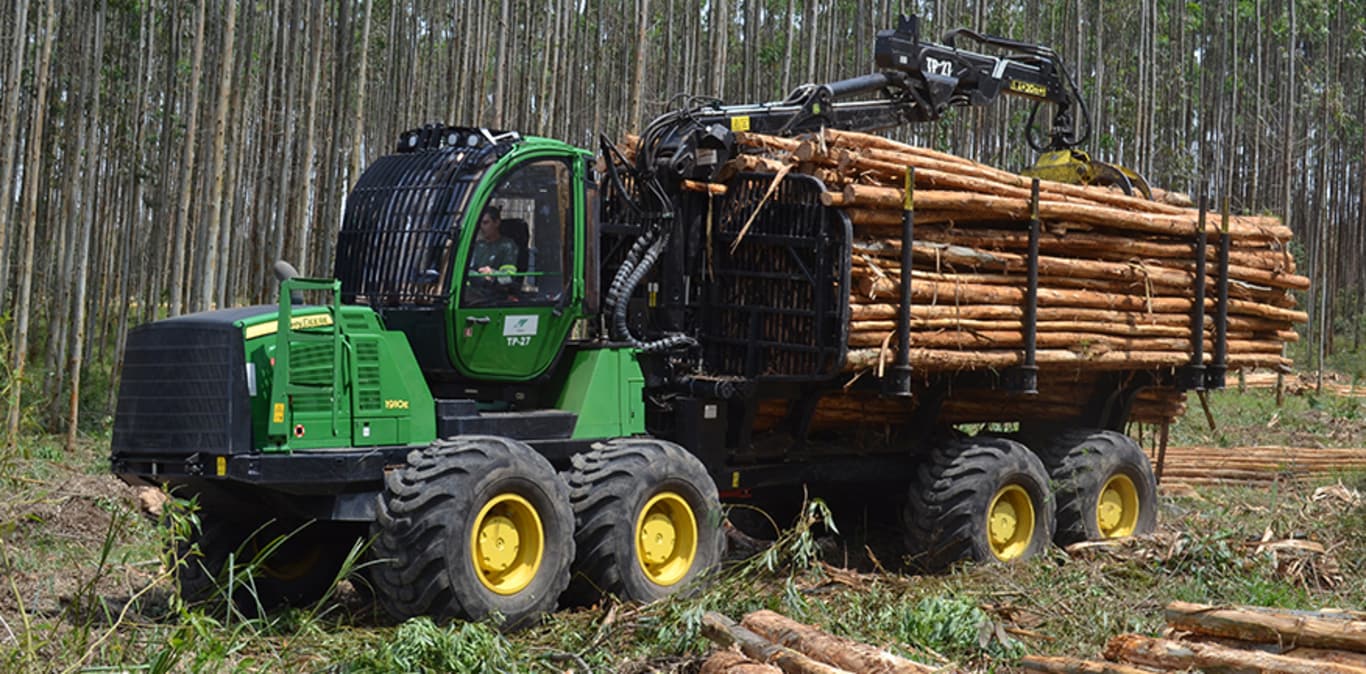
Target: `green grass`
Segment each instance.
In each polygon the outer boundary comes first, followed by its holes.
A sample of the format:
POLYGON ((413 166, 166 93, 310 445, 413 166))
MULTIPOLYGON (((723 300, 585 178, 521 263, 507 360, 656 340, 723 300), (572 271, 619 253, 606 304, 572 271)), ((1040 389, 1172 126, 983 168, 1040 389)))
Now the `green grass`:
POLYGON ((1366 398, 1348 397, 1310 391, 1284 395, 1281 407, 1276 405, 1274 389, 1255 389, 1239 392, 1234 381, 1230 381, 1230 389, 1209 393, 1210 411, 1216 422, 1216 430, 1210 430, 1199 400, 1193 393, 1188 396, 1186 415, 1171 426, 1170 443, 1180 446, 1232 446, 1277 445, 1311 447, 1354 447, 1366 444, 1366 398))
MULTIPOLYGON (((1314 485, 1279 485, 1276 489, 1203 488, 1197 498, 1164 498, 1160 535, 1117 552, 1071 557, 1059 550, 1014 566, 964 566, 949 573, 929 576, 846 571, 824 564, 845 553, 826 540, 850 526, 815 500, 773 548, 756 558, 728 564, 705 592, 644 607, 608 604, 557 613, 531 629, 505 636, 486 624, 440 623, 422 619, 390 626, 352 596, 260 618, 182 606, 171 593, 163 558, 166 531, 141 515, 127 488, 105 473, 105 441, 87 441, 74 457, 55 452, 56 441, 29 439, 32 459, 13 458, 0 483, 6 494, 0 510, 0 671, 218 672, 223 671, 640 671, 693 664, 712 647, 700 633, 703 612, 715 609, 735 619, 762 607, 920 660, 984 671, 1005 670, 1025 652, 1095 657, 1109 638, 1122 632, 1160 633, 1164 603, 1175 600, 1304 608, 1366 607, 1366 506, 1345 509, 1311 500, 1314 485), (1315 574, 1288 570, 1256 545, 1269 530, 1273 540, 1293 537, 1317 541, 1329 548, 1342 582, 1334 586, 1315 574)), ((1264 392, 1226 393, 1213 397, 1230 437, 1255 438, 1266 413, 1264 392)), ((1345 485, 1366 491, 1366 472, 1342 476, 1345 485)), ((1311 408, 1302 400, 1281 410, 1283 420, 1311 408)))

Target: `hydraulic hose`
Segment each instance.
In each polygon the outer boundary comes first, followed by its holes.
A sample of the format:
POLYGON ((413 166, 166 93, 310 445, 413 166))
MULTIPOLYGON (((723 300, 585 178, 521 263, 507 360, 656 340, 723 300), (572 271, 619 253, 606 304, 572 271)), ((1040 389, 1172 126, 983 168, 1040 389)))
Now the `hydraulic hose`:
MULTIPOLYGON (((669 335, 660 339, 647 342, 641 341, 631 333, 628 321, 628 304, 626 300, 649 272, 667 246, 669 239, 667 234, 660 237, 653 242, 635 267, 626 277, 612 307, 612 337, 626 342, 645 353, 665 351, 684 345, 695 345, 696 341, 690 336, 682 334, 669 335)), ((613 287, 617 285, 614 279, 613 287)))
POLYGON ((637 238, 627 253, 613 278, 605 298, 606 305, 609 309, 615 306, 619 299, 630 293, 630 289, 624 289, 627 280, 638 264, 641 256, 654 240, 657 231, 652 229, 647 231, 637 238))

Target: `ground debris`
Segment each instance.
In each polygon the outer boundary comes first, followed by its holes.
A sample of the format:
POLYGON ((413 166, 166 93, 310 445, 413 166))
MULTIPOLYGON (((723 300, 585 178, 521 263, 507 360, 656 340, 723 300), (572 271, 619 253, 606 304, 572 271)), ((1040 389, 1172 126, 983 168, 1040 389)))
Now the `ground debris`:
POLYGON ((1068 545, 1064 549, 1070 556, 1093 561, 1104 560, 1154 562, 1166 563, 1179 556, 1183 553, 1188 544, 1187 536, 1183 532, 1160 531, 1145 535, 1095 541, 1084 541, 1068 545))
POLYGON ((1343 583, 1344 577, 1340 564, 1328 547, 1317 541, 1299 538, 1277 538, 1268 526, 1262 540, 1244 545, 1258 554, 1267 556, 1273 565, 1277 576, 1301 587, 1331 589, 1343 583))
POLYGON ((1310 498, 1310 503, 1331 513, 1340 513, 1360 507, 1363 503, 1363 496, 1359 490, 1347 487, 1339 480, 1336 484, 1317 488, 1310 498))

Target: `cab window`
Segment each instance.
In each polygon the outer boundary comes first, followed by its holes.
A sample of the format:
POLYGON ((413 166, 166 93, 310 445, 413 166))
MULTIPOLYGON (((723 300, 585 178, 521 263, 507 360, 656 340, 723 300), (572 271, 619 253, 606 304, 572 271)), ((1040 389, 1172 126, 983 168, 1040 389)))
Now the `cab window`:
POLYGON ((552 305, 558 303, 565 291, 564 270, 567 266, 566 227, 572 216, 572 170, 563 159, 533 161, 519 166, 501 180, 479 216, 464 268, 461 307, 552 305))

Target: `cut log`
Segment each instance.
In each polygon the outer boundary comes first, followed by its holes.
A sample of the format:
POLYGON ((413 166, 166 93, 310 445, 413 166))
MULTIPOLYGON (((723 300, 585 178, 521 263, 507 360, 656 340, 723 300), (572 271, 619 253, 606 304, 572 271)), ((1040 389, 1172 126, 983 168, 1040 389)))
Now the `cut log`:
POLYGON ((738 645, 742 652, 754 660, 775 665, 787 674, 850 674, 845 670, 816 661, 797 651, 772 643, 721 614, 714 612, 708 612, 703 615, 702 632, 708 639, 726 647, 738 645))
POLYGON ((1180 602, 1172 602, 1167 605, 1165 614, 1168 624, 1179 629, 1204 634, 1254 641, 1270 642, 1366 653, 1366 621, 1332 618, 1314 614, 1296 613, 1258 608, 1230 608, 1180 602))
POLYGON ((1337 663, 1305 660, 1282 655, 1228 648, 1211 644, 1191 643, 1126 634, 1112 638, 1105 649, 1105 655, 1108 659, 1167 669, 1214 668, 1233 667, 1288 674, 1366 674, 1366 669, 1337 663))
MULTIPOLYGON (((1068 256, 1086 256, 1117 261, 1127 261, 1132 259, 1187 260, 1193 256, 1192 246, 1185 242, 1177 243, 1168 238, 1159 239, 1073 231, 1064 233, 1045 231, 1040 234, 1040 249, 1041 253, 1068 256)), ((947 228, 928 227, 916 229, 915 240, 995 250, 1025 251, 1028 244, 1028 232, 1024 229, 947 228)), ((1280 273, 1295 273, 1293 258, 1287 258, 1281 251, 1255 248, 1249 244, 1230 250, 1230 263, 1280 273)), ((857 240, 854 245, 861 252, 872 252, 894 259, 899 257, 899 238, 857 240)), ((1211 263, 1217 261, 1217 246, 1207 248, 1207 260, 1211 263)), ((840 204, 847 203, 840 192, 840 204)))
POLYGON ((1152 674, 1152 670, 1121 664, 1109 662, 1084 660, 1066 657, 1055 657, 1030 655, 1021 659, 1020 664, 1026 670, 1045 672, 1056 674, 1152 674))
MULTIPOLYGON (((1177 236, 1190 236, 1195 233, 1198 222, 1196 213, 1160 214, 1137 212, 1108 206, 1040 200, 1038 217, 1049 220, 1069 220, 1116 229, 1177 236)), ((1023 221, 1029 218, 1029 203, 1027 198, 1004 197, 946 190, 916 190, 915 195, 915 208, 952 211, 968 215, 975 213, 990 213, 1003 214, 1014 220, 1023 221)), ((896 188, 851 184, 844 187, 844 194, 849 203, 868 208, 901 209, 903 200, 903 190, 896 188)), ((1230 234, 1237 239, 1284 241, 1291 239, 1291 231, 1282 225, 1269 223, 1265 219, 1249 216, 1230 217, 1230 234)), ((1208 236, 1217 237, 1221 230, 1216 218, 1206 220, 1205 231, 1208 236)))
POLYGON ((797 622, 772 611, 762 610, 747 614, 742 621, 742 625, 776 643, 797 650, 829 664, 856 672, 876 672, 882 674, 914 674, 936 671, 937 668, 915 662, 859 642, 829 634, 814 627, 797 622))
POLYGON ((780 668, 758 662, 744 655, 737 650, 718 650, 705 660, 699 670, 699 674, 781 674, 782 670, 780 668))
POLYGON ((1366 654, 1348 651, 1307 647, 1288 648, 1283 654, 1289 656, 1309 660, 1329 662, 1354 666, 1366 669, 1366 654))

